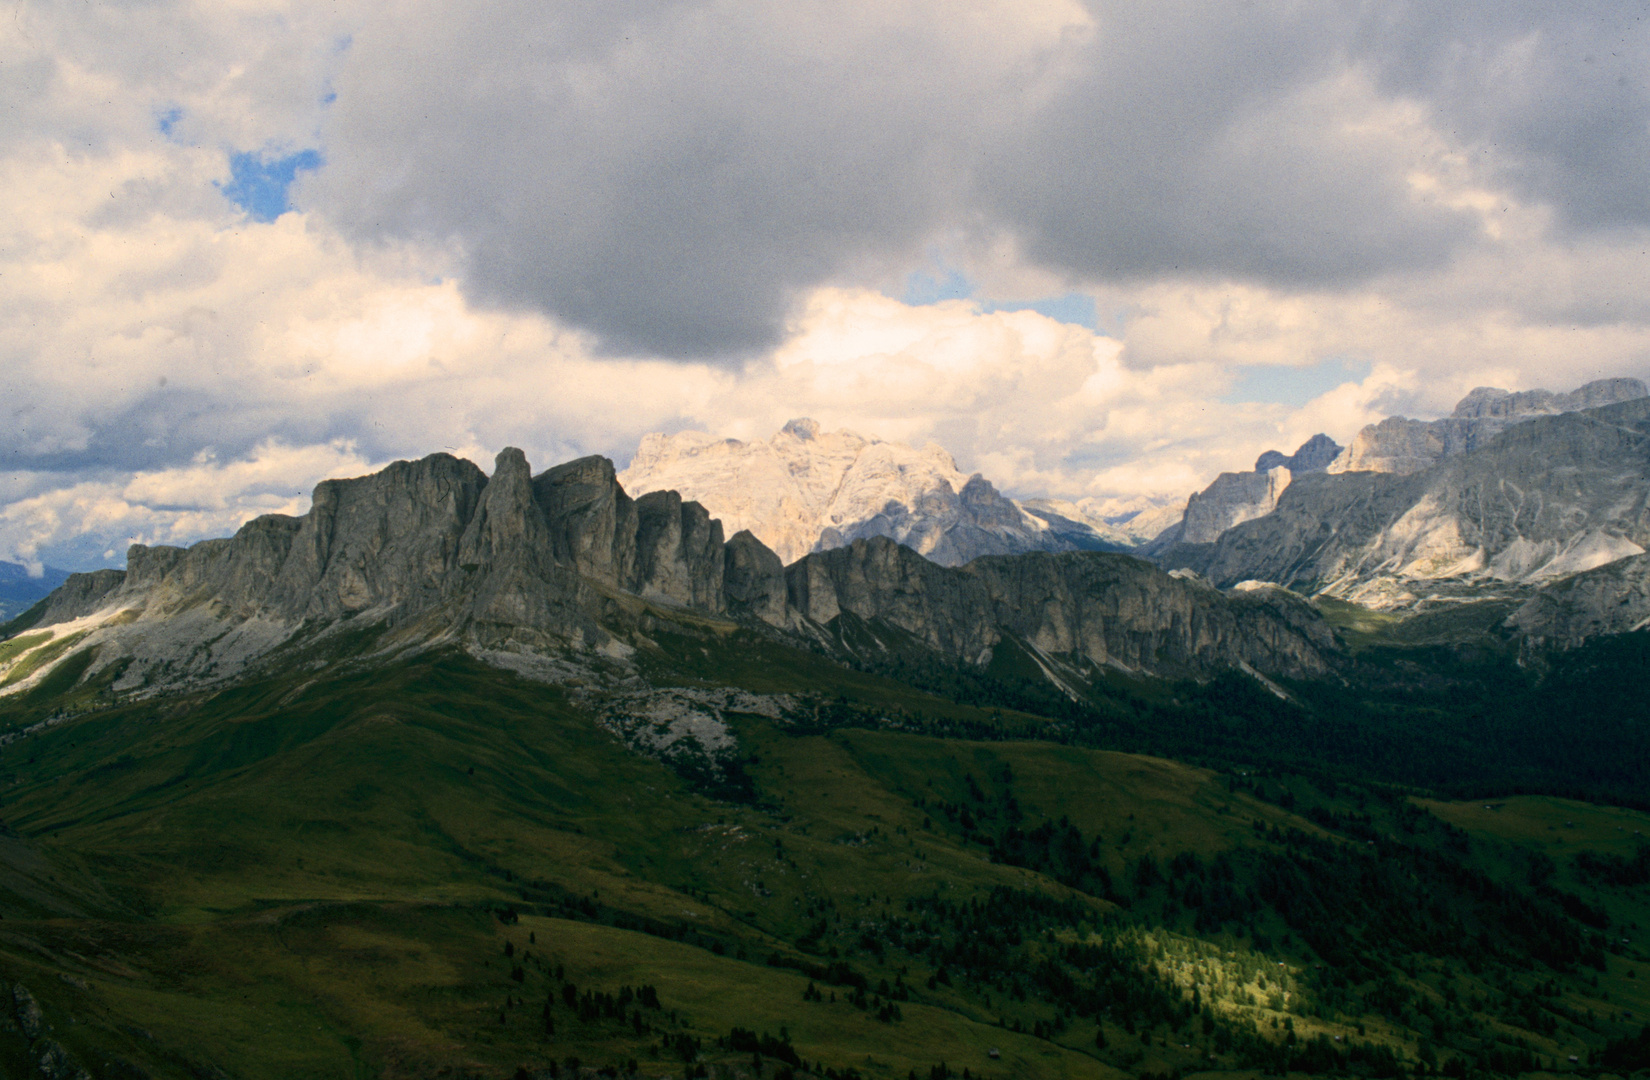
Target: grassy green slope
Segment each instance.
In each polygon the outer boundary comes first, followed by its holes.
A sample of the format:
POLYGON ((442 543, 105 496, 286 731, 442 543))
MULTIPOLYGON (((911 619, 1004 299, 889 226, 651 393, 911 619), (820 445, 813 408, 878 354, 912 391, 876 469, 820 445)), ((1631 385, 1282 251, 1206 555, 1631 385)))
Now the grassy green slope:
MULTIPOLYGON (((109 709, 31 736, 0 753, 6 783, 2 813, 49 883, 84 876, 97 903, 30 904, 20 889, 0 896, 13 975, 76 1020, 85 1060, 114 1054, 159 1071, 198 1059, 239 1076, 349 1075, 359 1061, 374 1074, 396 1062, 495 1069, 572 1054, 599 1061, 665 1055, 668 1035, 726 1036, 735 1024, 791 1015, 798 1048, 811 1048, 804 977, 764 963, 796 933, 802 896, 840 892, 840 881, 895 882, 897 860, 841 843, 836 831, 865 831, 870 806, 820 814, 820 825, 791 827, 771 810, 720 804, 697 794, 674 774, 623 749, 568 705, 564 693, 449 655, 323 679, 274 678, 211 695, 109 709), (789 990, 790 1007, 747 1010, 738 997, 708 1007, 697 993, 673 1000, 682 1016, 641 1040, 570 1021, 548 1046, 538 1025, 497 1024, 503 1001, 548 988, 513 980, 499 950, 508 933, 497 910, 565 911, 610 925, 572 933, 565 923, 544 923, 547 950, 587 986, 584 946, 625 954, 672 1005, 671 987, 706 980, 789 990), (789 859, 766 866, 774 838, 782 838, 789 859), (352 973, 363 956, 377 977, 360 984, 352 973), (373 949, 316 944, 384 939, 373 949)), ((866 1053, 926 1069, 980 1020, 907 1000, 902 1036, 845 1002, 827 1011, 859 1018, 810 1051, 867 1070, 866 1053)), ((943 851, 950 888, 986 888, 1013 875, 955 850, 943 851)), ((1048 1076, 1103 1072, 1095 1060, 1061 1051, 1048 1062, 1048 1076)), ((1032 1043, 984 1028, 963 1043, 1032 1043)))
MULTIPOLYGON (((74 717, 0 747, 0 976, 30 988, 58 1039, 96 1074, 243 1077, 506 1076, 579 1062, 662 1075, 753 1061, 746 1029, 774 1068, 793 1055, 820 1072, 898 1077, 946 1068, 986 1076, 1085 1076, 1279 1066, 1389 1073, 1401 1059, 1512 1068, 1599 1050, 1645 1011, 1627 928, 1646 918, 1645 888, 1575 867, 1576 851, 1555 851, 1545 879, 1522 831, 1479 827, 1450 803, 1421 809, 1396 793, 1282 776, 1241 775, 1052 741, 1058 724, 1008 707, 962 704, 767 642, 657 634, 665 650, 642 658, 656 683, 722 683, 812 696, 815 723, 788 727, 753 716, 737 720, 751 797, 721 801, 603 733, 567 694, 447 652, 387 664, 319 667, 298 656, 286 671, 219 692, 97 708, 96 689, 64 680, 4 706, 0 735, 70 711, 74 717), (1392 918, 1394 885, 1426 893, 1423 917, 1392 918)), ((26 1075, 27 1038, 0 1030, 0 1074, 26 1075)), ((1627 864, 1631 849, 1609 836, 1592 849, 1627 864)))

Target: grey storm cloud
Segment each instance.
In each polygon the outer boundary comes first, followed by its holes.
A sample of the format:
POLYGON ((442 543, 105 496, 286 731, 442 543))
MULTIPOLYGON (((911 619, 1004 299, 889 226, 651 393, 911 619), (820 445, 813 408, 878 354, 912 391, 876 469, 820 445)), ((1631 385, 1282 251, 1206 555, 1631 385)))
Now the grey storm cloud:
POLYGON ((866 260, 904 251, 934 228, 989 87, 973 85, 966 40, 935 33, 918 14, 889 6, 871 22, 818 5, 652 5, 568 19, 535 3, 497 6, 429 20, 388 20, 355 36, 353 64, 337 79, 339 99, 327 133, 329 166, 309 187, 310 197, 358 235, 421 236, 457 243, 467 260, 466 282, 479 299, 541 309, 594 332, 614 351, 697 357, 754 348, 773 342, 791 295, 866 260))
POLYGON ((1294 287, 1332 287, 1447 261, 1479 234, 1467 212, 1424 201, 1408 187, 1412 146, 1348 124, 1333 88, 1347 72, 1362 73, 1388 100, 1418 103, 1433 127, 1500 181, 1555 207, 1567 227, 1642 226, 1650 217, 1644 4, 1554 8, 1529 4, 1092 4, 1092 25, 1032 40, 1009 30, 1010 11, 685 2, 595 6, 508 4, 420 14, 402 7, 357 32, 325 133, 328 164, 303 195, 357 237, 421 237, 455 245, 476 300, 546 312, 594 333, 607 350, 684 357, 735 355, 773 343, 798 290, 877 269, 906 266, 942 231, 1013 237, 1036 263, 1083 281, 1127 280, 1173 272, 1294 287))
POLYGON ((1485 156, 1500 177, 1522 195, 1551 205, 1568 227, 1582 231, 1650 226, 1650 3, 1640 0, 1550 4, 1513 0, 1508 3, 1401 5, 1396 16, 1363 29, 1353 47, 1376 69, 1385 90, 1427 101, 1442 129, 1485 156))
POLYGON ((1232 278, 1286 286, 1335 286, 1389 271, 1438 264, 1471 238, 1476 224, 1460 211, 1417 203, 1404 178, 1413 165, 1401 141, 1348 130, 1334 84, 1350 67, 1345 48, 1358 22, 1334 5, 1121 5, 1097 11, 1099 31, 1074 65, 1077 72, 1059 94, 1002 141, 980 176, 980 197, 1022 238, 1033 257, 1080 275, 1107 280, 1178 274, 1232 278))

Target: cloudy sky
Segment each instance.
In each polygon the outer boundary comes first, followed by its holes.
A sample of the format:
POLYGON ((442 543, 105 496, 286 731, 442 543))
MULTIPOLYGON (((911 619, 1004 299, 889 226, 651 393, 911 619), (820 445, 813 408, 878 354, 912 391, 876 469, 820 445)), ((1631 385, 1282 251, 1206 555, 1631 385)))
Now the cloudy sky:
POLYGON ((764 438, 794 415, 901 441, 936 440, 1015 495, 1174 498, 1322 429, 1341 441, 1384 415, 1439 416, 1473 385, 1566 389, 1602 375, 1650 375, 1650 2, 1204 2, 683 0, 261 3, 256 0, 19 3, 0 15, 0 558, 78 568, 122 563, 126 544, 221 536, 257 512, 302 512, 315 481, 445 449, 490 465, 499 446, 521 445, 538 468, 587 452, 627 460, 643 432, 689 428, 764 438))

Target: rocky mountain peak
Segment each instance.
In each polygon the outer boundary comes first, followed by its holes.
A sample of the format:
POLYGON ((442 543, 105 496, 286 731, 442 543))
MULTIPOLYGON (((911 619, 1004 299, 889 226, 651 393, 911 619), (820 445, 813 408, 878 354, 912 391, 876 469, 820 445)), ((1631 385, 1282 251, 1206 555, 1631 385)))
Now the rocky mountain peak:
POLYGON ((1087 523, 1049 513, 1033 513, 1002 494, 985 477, 962 474, 950 452, 931 442, 919 448, 842 431, 826 432, 813 420, 796 418, 768 441, 725 440, 700 432, 646 436, 620 480, 629 491, 674 490, 703 504, 732 531, 749 531, 790 564, 808 554, 874 535, 887 536, 942 564, 959 565, 983 554, 1122 547, 1087 523))
MULTIPOLYGON (((1492 598, 1525 603, 1509 626, 1528 640, 1574 645, 1599 632, 1622 632, 1650 624, 1649 558, 1650 540, 1650 401, 1635 379, 1595 383, 1567 395, 1476 390, 1454 416, 1410 430, 1456 440, 1444 454, 1434 442, 1432 465, 1410 469, 1331 471, 1296 477, 1269 514, 1232 526, 1211 543, 1171 545, 1156 554, 1165 567, 1189 566, 1223 588, 1253 579, 1306 589, 1376 608, 1414 610, 1492 598), (1582 410, 1569 405, 1633 393, 1624 401, 1582 410)), ((1379 426, 1416 423, 1395 418, 1379 426)))
POLYGON ((1407 475, 1426 470, 1444 459, 1473 450, 1508 427, 1537 418, 1606 406, 1650 396, 1650 388, 1637 378, 1610 378, 1592 381, 1569 393, 1555 393, 1544 390, 1514 392, 1492 387, 1476 387, 1458 403, 1450 416, 1430 422, 1394 416, 1360 430, 1349 448, 1328 466, 1331 473, 1367 471, 1407 475))
MULTIPOLYGON (((837 550, 807 556, 788 567, 749 530, 724 542, 723 525, 700 504, 671 489, 629 498, 608 460, 584 457, 533 476, 524 453, 511 447, 498 454, 492 476, 448 454, 394 464, 371 476, 324 482, 303 517, 271 515, 247 523, 233 536, 183 548, 133 546, 127 570, 73 576, 11 629, 45 629, 44 638, 73 637, 92 654, 88 677, 110 670, 113 691, 141 693, 227 681, 301 634, 306 642, 345 627, 381 627, 397 649, 450 640, 487 652, 597 650, 617 659, 650 644, 643 629, 690 613, 693 620, 736 618, 815 641, 833 640, 829 624, 843 613, 896 628, 946 655, 978 664, 1005 635, 1136 671, 1198 671, 1246 665, 1282 673, 1321 670, 1327 636, 1282 609, 1263 610, 1204 587, 1194 590, 1143 561, 1084 552, 975 559, 966 567, 947 569, 882 533, 850 538, 837 550)), ((1023 513, 980 476, 927 489, 954 521, 938 543, 983 547, 1023 526, 1023 513)), ((932 468, 934 452, 905 449, 870 455, 872 471, 932 468)), ((911 516, 892 501, 880 511, 887 529, 916 534, 933 523, 930 506, 911 516)))
POLYGON ((1290 456, 1271 449, 1260 455, 1253 471, 1221 473, 1206 489, 1189 497, 1178 532, 1166 535, 1158 541, 1158 546, 1173 543, 1208 544, 1235 525, 1270 513, 1295 476, 1322 471, 1341 451, 1341 447, 1325 434, 1320 433, 1307 440, 1290 456))
POLYGON ((1343 448, 1326 434, 1320 433, 1313 436, 1299 447, 1294 454, 1286 456, 1279 451, 1269 450, 1260 455, 1255 464, 1254 472, 1266 472, 1281 466, 1289 469, 1292 475, 1323 470, 1340 454, 1343 448))
POLYGON ((1619 377, 1592 381, 1569 393, 1554 393, 1540 389, 1523 392, 1513 392, 1493 387, 1478 387, 1467 394, 1455 407, 1451 416, 1470 419, 1495 418, 1518 418, 1562 413, 1603 406, 1650 395, 1650 390, 1640 379, 1619 377))
POLYGON ((495 469, 481 496, 460 540, 458 560, 461 566, 470 565, 490 569, 521 556, 527 552, 547 549, 549 536, 542 512, 534 498, 530 469, 524 453, 519 448, 507 447, 496 456, 495 469))
POLYGON ((635 550, 632 540, 638 527, 636 507, 618 482, 612 461, 600 456, 588 456, 551 468, 533 480, 533 497, 546 515, 554 556, 587 577, 616 587, 634 578, 635 550))

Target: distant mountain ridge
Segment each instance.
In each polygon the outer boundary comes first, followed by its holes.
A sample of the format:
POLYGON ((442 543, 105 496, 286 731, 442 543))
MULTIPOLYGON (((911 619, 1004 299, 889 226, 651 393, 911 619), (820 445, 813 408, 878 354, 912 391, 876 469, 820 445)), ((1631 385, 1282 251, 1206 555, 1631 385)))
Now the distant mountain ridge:
POLYGON ((394 650, 451 642, 490 655, 501 651, 623 662, 674 620, 740 622, 799 641, 829 644, 842 633, 841 618, 879 624, 940 655, 977 664, 1006 636, 1080 656, 1088 663, 1142 672, 1210 673, 1227 668, 1288 674, 1322 671, 1331 641, 1319 617, 1295 599, 1231 598, 1131 557, 1092 552, 1038 553, 976 560, 967 568, 947 569, 884 536, 861 537, 842 548, 805 557, 789 566, 746 530, 724 542, 721 521, 672 490, 629 497, 606 458, 584 458, 532 475, 523 452, 507 447, 489 478, 473 463, 444 454, 395 463, 370 477, 322 482, 304 516, 265 515, 232 536, 182 548, 132 546, 126 570, 78 574, 3 631, 28 643, 0 660, 0 695, 29 688, 60 664, 81 663, 81 678, 109 672, 115 694, 228 682, 290 643, 376 625, 394 650))
MULTIPOLYGON (((1574 645, 1592 636, 1635 629, 1650 615, 1638 566, 1650 544, 1650 399, 1636 380, 1608 380, 1567 395, 1474 390, 1441 430, 1472 437, 1448 446, 1424 469, 1397 468, 1392 455, 1369 455, 1382 469, 1328 471, 1294 478, 1269 513, 1239 523, 1203 543, 1176 541, 1154 553, 1162 566, 1195 570, 1223 588, 1252 579, 1395 611, 1499 597, 1522 604, 1508 626, 1530 641, 1574 645), (1631 393, 1635 395, 1613 404, 1559 412, 1530 411, 1631 393), (1486 415, 1495 431, 1470 427, 1486 415)), ((1372 425, 1361 445, 1366 452, 1380 444, 1382 425, 1372 425)))
POLYGON ((1555 393, 1544 390, 1514 392, 1492 387, 1477 387, 1459 402, 1449 417, 1427 422, 1395 416, 1361 429, 1349 448, 1328 466, 1328 472, 1379 472, 1406 475, 1427 469, 1446 458, 1471 451, 1513 425, 1539 417, 1585 410, 1642 398, 1650 394, 1644 382, 1633 378, 1610 378, 1592 381, 1569 393, 1555 393))
POLYGON ((1316 434, 1289 456, 1273 449, 1262 453, 1251 471, 1222 473, 1204 490, 1189 497, 1179 522, 1165 530, 1144 547, 1142 553, 1149 555, 1175 543, 1195 544, 1211 542, 1236 524, 1269 514, 1296 475, 1323 471, 1343 450, 1327 434, 1316 434))
POLYGON ((41 576, 32 576, 27 568, 21 564, 0 560, 0 622, 12 618, 48 595, 66 580, 71 572, 48 566, 44 567, 41 576))
POLYGON ((1419 472, 1326 471, 1339 448, 1318 435, 1290 455, 1263 453, 1251 472, 1226 474, 1190 501, 1183 522, 1154 546, 1156 562, 1079 549, 1092 533, 1081 506, 1049 502, 1020 507, 978 476, 963 478, 942 448, 907 448, 794 422, 766 445, 696 436, 653 439, 626 475, 740 478, 726 489, 751 515, 794 525, 789 539, 822 547, 789 563, 747 528, 726 539, 721 519, 673 488, 631 497, 608 459, 585 457, 534 475, 520 450, 501 451, 491 474, 446 453, 394 464, 370 476, 321 483, 305 516, 270 515, 190 548, 132 546, 126 570, 76 574, 2 631, 32 637, 0 659, 0 694, 27 688, 72 659, 86 677, 108 671, 117 694, 225 682, 295 641, 359 626, 381 626, 397 649, 449 642, 488 654, 513 651, 625 661, 675 619, 738 623, 832 650, 862 623, 901 640, 964 664, 985 664, 1001 642, 1130 672, 1208 674, 1225 669, 1303 676, 1327 671, 1336 643, 1303 592, 1396 611, 1491 598, 1517 602, 1506 631, 1529 643, 1566 647, 1650 624, 1650 396, 1588 409, 1533 415, 1532 410, 1631 390, 1619 379, 1599 391, 1518 397, 1475 391, 1454 419, 1489 415, 1501 429, 1419 472))
POLYGON ((1396 415, 1362 428, 1349 447, 1342 448, 1325 434, 1315 435, 1289 456, 1270 449, 1259 456, 1252 471, 1221 473, 1207 488, 1190 496, 1178 521, 1164 521, 1164 529, 1137 542, 1141 553, 1154 558, 1175 545, 1211 544, 1230 528, 1270 513, 1295 476, 1307 473, 1374 472, 1407 475, 1428 469, 1445 459, 1474 450, 1507 428, 1529 420, 1634 400, 1650 395, 1650 389, 1639 379, 1618 377, 1596 380, 1566 394, 1540 390, 1514 392, 1492 387, 1477 387, 1462 399, 1449 417, 1425 422, 1396 415))
POLYGON ((1153 539, 1182 516, 1182 508, 1178 505, 1151 497, 1102 499, 1087 497, 1075 501, 1045 498, 1027 499, 1020 503, 1022 509, 1048 523, 1053 532, 1065 527, 1060 519, 1077 524, 1105 542, 1132 550, 1153 539))
POLYGON ((812 552, 827 550, 874 536, 886 536, 945 566, 961 565, 981 555, 1074 550, 1125 550, 1134 545, 1131 535, 1081 513, 1063 513, 1049 504, 1020 504, 1004 496, 983 476, 962 474, 949 452, 932 442, 919 449, 846 431, 826 432, 812 419, 795 419, 768 441, 743 442, 692 431, 644 436, 632 462, 618 477, 628 491, 674 490, 706 507, 732 531, 749 530, 789 564, 812 552))

